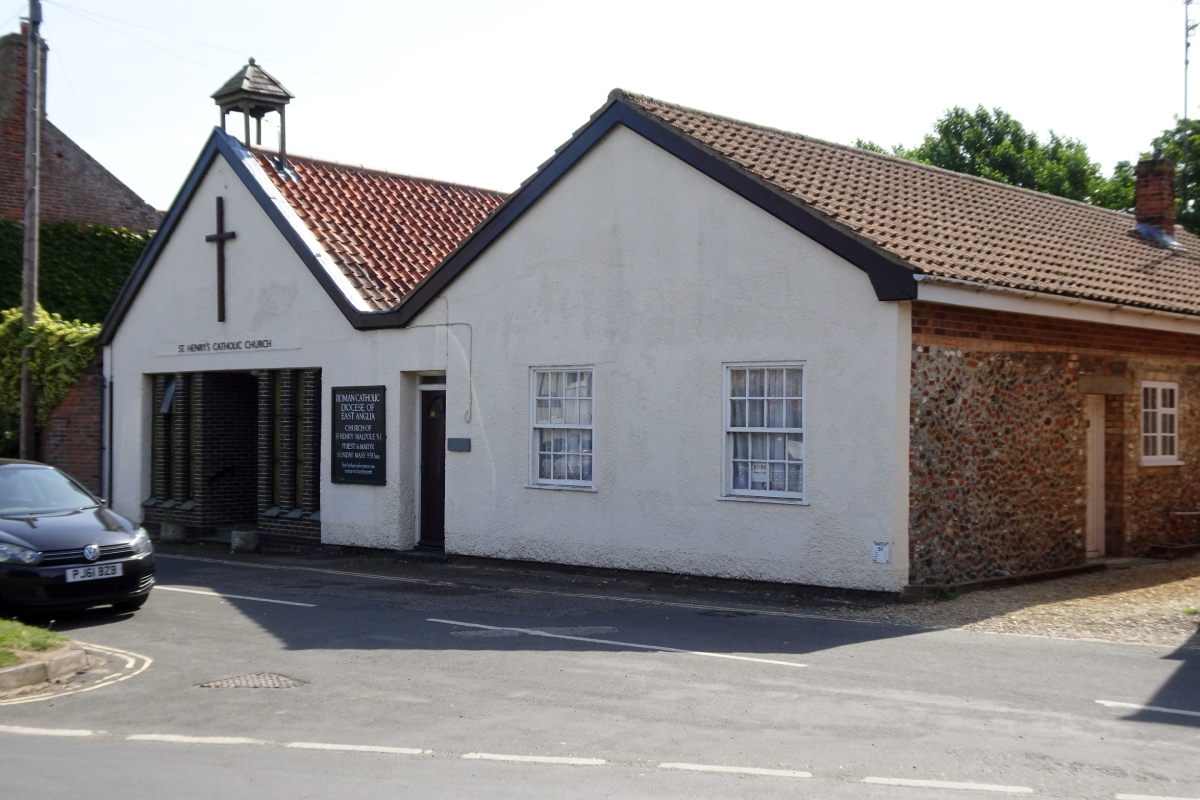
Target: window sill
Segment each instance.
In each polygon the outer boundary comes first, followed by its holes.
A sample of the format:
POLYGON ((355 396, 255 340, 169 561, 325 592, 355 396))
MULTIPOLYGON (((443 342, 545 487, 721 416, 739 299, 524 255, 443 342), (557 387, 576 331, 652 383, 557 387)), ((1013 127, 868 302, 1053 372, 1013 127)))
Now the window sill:
POLYGON ((1186 465, 1186 462, 1180 460, 1172 461, 1150 461, 1142 460, 1138 465, 1142 467, 1160 467, 1181 466, 1186 465))
POLYGON ((810 505, 809 501, 791 498, 773 497, 761 497, 734 495, 727 495, 723 496, 716 496, 716 500, 721 501, 725 501, 778 504, 800 506, 806 506, 810 505))
POLYGON ((595 487, 567 485, 539 484, 530 484, 524 486, 524 488, 531 489, 551 490, 556 491, 581 492, 595 493, 599 491, 595 487))

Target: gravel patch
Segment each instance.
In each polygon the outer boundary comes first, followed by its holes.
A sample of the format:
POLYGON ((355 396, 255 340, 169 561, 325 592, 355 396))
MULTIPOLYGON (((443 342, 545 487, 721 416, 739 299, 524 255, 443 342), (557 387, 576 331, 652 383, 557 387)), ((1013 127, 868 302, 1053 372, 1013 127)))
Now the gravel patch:
POLYGON ((1200 555, 1180 559, 1125 567, 1018 586, 969 593, 948 601, 929 600, 907 605, 892 605, 846 611, 843 615, 928 628, 1031 635, 1196 648, 1200 650, 1200 613, 1188 614, 1187 609, 1200 610, 1200 555))

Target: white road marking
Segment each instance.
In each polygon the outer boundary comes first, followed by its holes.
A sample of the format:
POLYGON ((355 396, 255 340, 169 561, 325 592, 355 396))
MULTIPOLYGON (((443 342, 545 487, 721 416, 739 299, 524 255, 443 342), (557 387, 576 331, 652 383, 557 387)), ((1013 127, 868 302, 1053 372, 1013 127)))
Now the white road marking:
MULTIPOLYGON (((480 587, 519 594, 544 595, 631 603, 636 604, 685 608, 704 610, 747 611, 764 616, 810 619, 878 625, 880 621, 848 617, 782 611, 750 606, 728 606, 665 600, 654 598, 640 598, 615 595, 606 595, 506 587, 480 587)), ((451 581, 435 581, 394 576, 310 567, 249 563, 202 557, 155 553, 156 559, 177 559, 241 567, 271 570, 290 570, 434 586, 456 587, 462 585, 451 581)))
POLYGON ((56 729, 33 728, 14 726, 0 725, 0 732, 24 735, 71 737, 85 737, 93 735, 94 731, 88 730, 56 729))
POLYGON ((1116 800, 1200 800, 1200 798, 1189 798, 1151 795, 1132 794, 1115 794, 1116 800))
POLYGON ((474 759, 537 763, 594 766, 605 765, 606 759, 541 756, 529 756, 485 753, 467 753, 462 756, 463 759, 474 759))
POLYGON ((129 672, 117 673, 90 686, 64 691, 50 692, 30 697, 0 701, 0 706, 36 702, 63 697, 68 695, 95 690, 135 677, 145 671, 154 662, 150 657, 135 653, 105 646, 91 644, 76 640, 77 644, 88 650, 100 652, 113 657, 123 659, 126 663, 125 669, 129 672))
POLYGON ((189 589, 179 587, 165 586, 158 584, 155 588, 159 590, 194 594, 198 595, 216 597, 224 599, 236 599, 303 607, 318 607, 314 604, 297 602, 263 598, 220 593, 208 591, 189 589))
POLYGON ((1029 794, 1034 793, 1031 787, 986 784, 965 782, 954 782, 881 777, 867 777, 862 780, 863 783, 885 785, 924 788, 938 788, 1012 793, 1029 794))
POLYGON ((1096 700, 1095 702, 1106 707, 1123 708, 1144 711, 1149 711, 1197 717, 1200 717, 1200 712, 1176 709, 1132 703, 1102 700, 1096 700))
POLYGON ((660 763, 657 768, 667 769, 755 775, 779 777, 812 778, 812 773, 800 771, 746 767, 738 767, 681 763, 660 763))
POLYGON ((125 736, 126 740, 139 741, 152 741, 174 743, 203 744, 236 745, 268 744, 262 740, 240 737, 209 737, 166 734, 134 734, 125 736))
POLYGON ((795 667, 803 667, 807 665, 790 662, 710 652, 690 650, 661 646, 550 633, 533 629, 486 625, 466 622, 429 618, 427 621, 436 623, 469 627, 497 631, 514 631, 534 636, 602 644, 613 646, 628 647, 654 651, 679 653, 692 655, 795 667))
POLYGON ((382 746, 358 745, 303 742, 291 742, 284 746, 290 748, 320 750, 383 753, 410 755, 432 754, 432 750, 382 746))

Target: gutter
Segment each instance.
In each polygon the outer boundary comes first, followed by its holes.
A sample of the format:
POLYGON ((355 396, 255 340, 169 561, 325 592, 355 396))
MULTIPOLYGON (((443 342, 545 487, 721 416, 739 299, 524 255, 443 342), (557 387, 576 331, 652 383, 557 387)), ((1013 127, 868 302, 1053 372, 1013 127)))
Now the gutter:
POLYGON ((1147 317, 1158 316, 1177 321, 1200 322, 1200 316, 1140 307, 1108 302, 1015 288, 926 274, 918 274, 913 276, 915 280, 921 283, 941 283, 960 287, 980 293, 987 292, 1014 295, 1026 300, 1038 299, 1060 302, 1070 306, 1083 305, 1105 310, 1110 313, 1119 311, 1147 317))

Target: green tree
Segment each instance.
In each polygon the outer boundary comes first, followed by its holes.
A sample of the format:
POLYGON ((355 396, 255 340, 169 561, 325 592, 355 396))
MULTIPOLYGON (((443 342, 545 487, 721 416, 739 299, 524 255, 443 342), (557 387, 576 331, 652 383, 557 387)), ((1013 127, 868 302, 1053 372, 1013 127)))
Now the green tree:
MULTIPOLYGON (((1045 142, 1000 108, 989 110, 980 105, 973 113, 962 107, 951 108, 934 124, 934 132, 926 135, 920 145, 910 148, 898 145, 890 149, 892 155, 962 173, 1106 207, 1124 209, 1132 205, 1132 169, 1126 161, 1119 164, 1111 178, 1103 178, 1099 164, 1091 160, 1085 145, 1078 140, 1059 136, 1051 130, 1045 142)), ((855 145, 876 152, 889 152, 875 143, 859 139, 855 145)))

